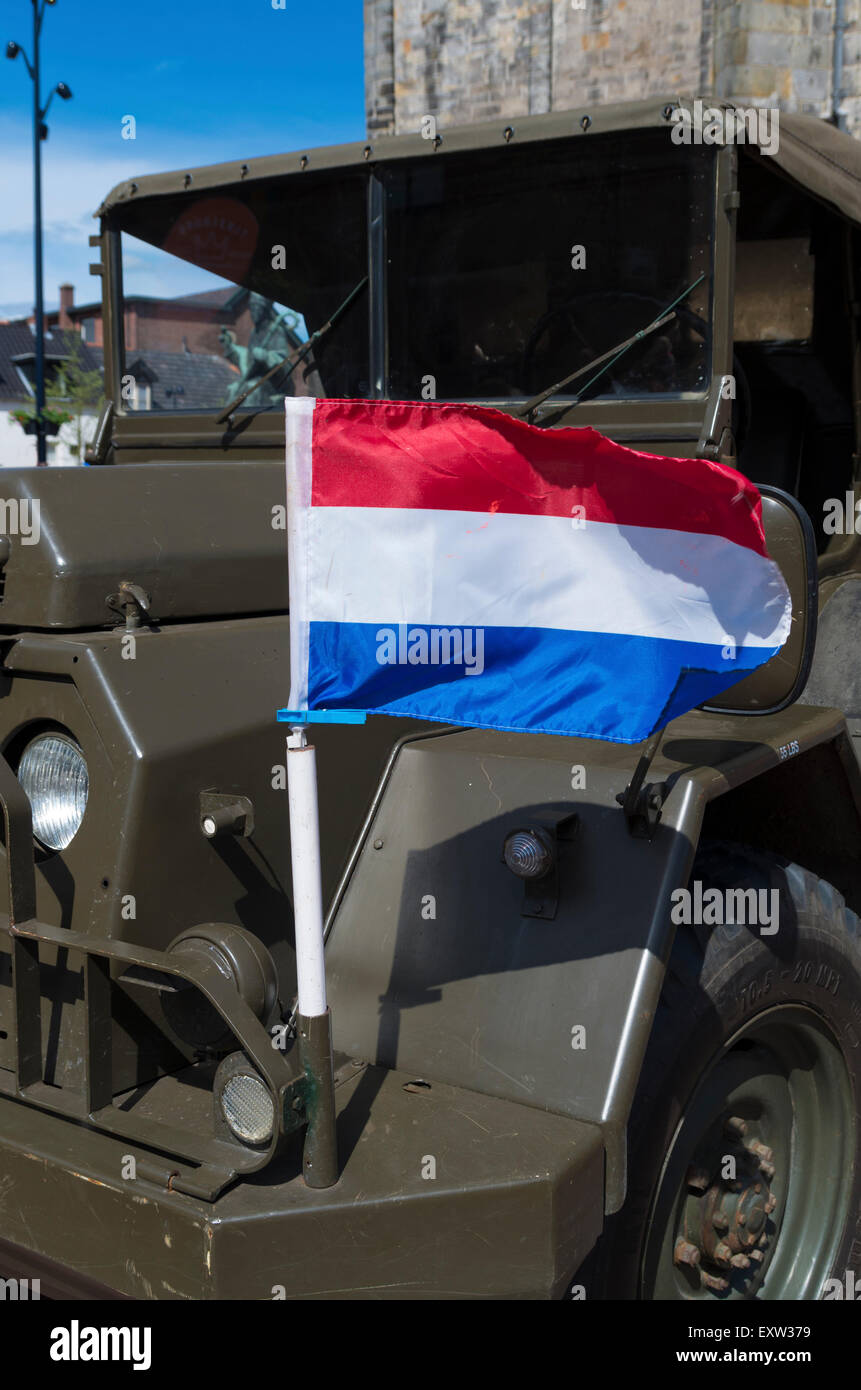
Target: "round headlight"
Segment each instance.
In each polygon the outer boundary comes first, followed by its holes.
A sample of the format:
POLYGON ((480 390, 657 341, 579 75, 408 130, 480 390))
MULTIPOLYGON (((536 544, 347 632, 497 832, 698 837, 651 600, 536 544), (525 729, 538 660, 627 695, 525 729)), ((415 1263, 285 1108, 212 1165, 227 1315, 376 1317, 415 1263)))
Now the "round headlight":
POLYGON ((271 1138, 275 1120, 274 1104, 269 1090, 257 1076, 246 1072, 238 1072, 226 1082, 220 1096, 221 1107, 224 1118, 231 1131, 239 1138, 249 1144, 263 1144, 271 1138))
POLYGON ((70 737, 54 732, 37 735, 26 747, 18 765, 18 779, 31 804, 34 836, 46 848, 57 851, 65 849, 79 829, 86 807, 88 791, 88 769, 80 748, 70 737))
POLYGON ((538 879, 548 874, 553 866, 554 860, 552 840, 545 830, 514 830, 506 838, 503 848, 504 861, 509 869, 519 877, 527 879, 538 879))

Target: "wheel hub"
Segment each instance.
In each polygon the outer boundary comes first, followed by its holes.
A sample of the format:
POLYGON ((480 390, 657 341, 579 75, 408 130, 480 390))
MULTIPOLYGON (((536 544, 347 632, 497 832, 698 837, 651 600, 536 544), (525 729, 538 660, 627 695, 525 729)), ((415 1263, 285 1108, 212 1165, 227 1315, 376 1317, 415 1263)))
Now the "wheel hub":
POLYGON ((753 1299, 782 1300, 817 1299, 834 1265, 850 1219, 857 1121, 851 1081, 842 1047, 829 1026, 805 1006, 790 1001, 755 1014, 702 1072, 682 1111, 652 1200, 641 1258, 640 1296, 657 1299, 753 1299))
POLYGON ((701 1285, 719 1294, 730 1287, 724 1271, 738 1270, 752 1281, 761 1275, 776 1226, 769 1218, 778 1204, 770 1185, 776 1174, 772 1149, 754 1138, 747 1138, 747 1121, 731 1114, 722 1126, 723 1139, 712 1143, 709 1156, 691 1166, 687 1176, 688 1194, 681 1213, 680 1232, 674 1251, 674 1264, 699 1270, 701 1285))

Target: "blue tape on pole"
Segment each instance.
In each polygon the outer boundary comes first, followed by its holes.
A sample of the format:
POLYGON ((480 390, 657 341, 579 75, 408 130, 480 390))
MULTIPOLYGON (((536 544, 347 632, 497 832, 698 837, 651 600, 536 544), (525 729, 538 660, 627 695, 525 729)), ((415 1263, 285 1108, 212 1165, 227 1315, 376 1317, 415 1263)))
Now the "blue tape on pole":
POLYGON ((288 709, 281 709, 276 712, 276 722, 298 725, 311 723, 324 724, 345 724, 360 725, 366 722, 367 715, 366 711, 345 709, 292 711, 288 709))

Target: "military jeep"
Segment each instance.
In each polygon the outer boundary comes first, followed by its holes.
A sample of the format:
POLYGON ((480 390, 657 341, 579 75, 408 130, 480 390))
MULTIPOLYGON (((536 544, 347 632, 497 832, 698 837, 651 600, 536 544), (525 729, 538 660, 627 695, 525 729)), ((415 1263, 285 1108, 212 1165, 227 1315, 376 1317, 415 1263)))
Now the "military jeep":
POLYGON ((0 757, 5 896, 0 927, 0 1268, 57 1298, 818 1300, 861 1263, 861 659, 861 565, 855 524, 861 408, 858 287, 861 160, 854 140, 814 118, 782 116, 779 145, 672 138, 688 102, 671 96, 128 179, 104 199, 95 236, 106 403, 84 469, 5 470, 6 498, 39 511, 39 537, 9 534, 2 551, 0 757), (765 534, 793 594, 792 639, 764 668, 638 747, 386 719, 316 731, 337 1122, 337 1181, 318 1187, 303 1176, 303 1142, 316 1100, 297 1062, 296 984, 282 706, 289 687, 283 400, 286 394, 484 402, 546 428, 589 424, 634 450, 734 464, 762 488, 765 534), (524 877, 503 847, 517 829, 545 856, 541 877, 524 877))

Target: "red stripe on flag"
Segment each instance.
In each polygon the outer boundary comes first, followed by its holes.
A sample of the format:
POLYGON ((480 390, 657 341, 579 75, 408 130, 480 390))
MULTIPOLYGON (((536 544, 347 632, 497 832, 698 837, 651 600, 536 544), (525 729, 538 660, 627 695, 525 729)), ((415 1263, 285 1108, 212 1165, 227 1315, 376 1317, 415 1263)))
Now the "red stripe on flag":
POLYGON ((759 491, 737 471, 714 462, 656 456, 621 446, 590 428, 540 429, 492 408, 458 404, 318 399, 314 410, 312 506, 362 506, 581 517, 586 520, 718 535, 766 556, 759 491))

